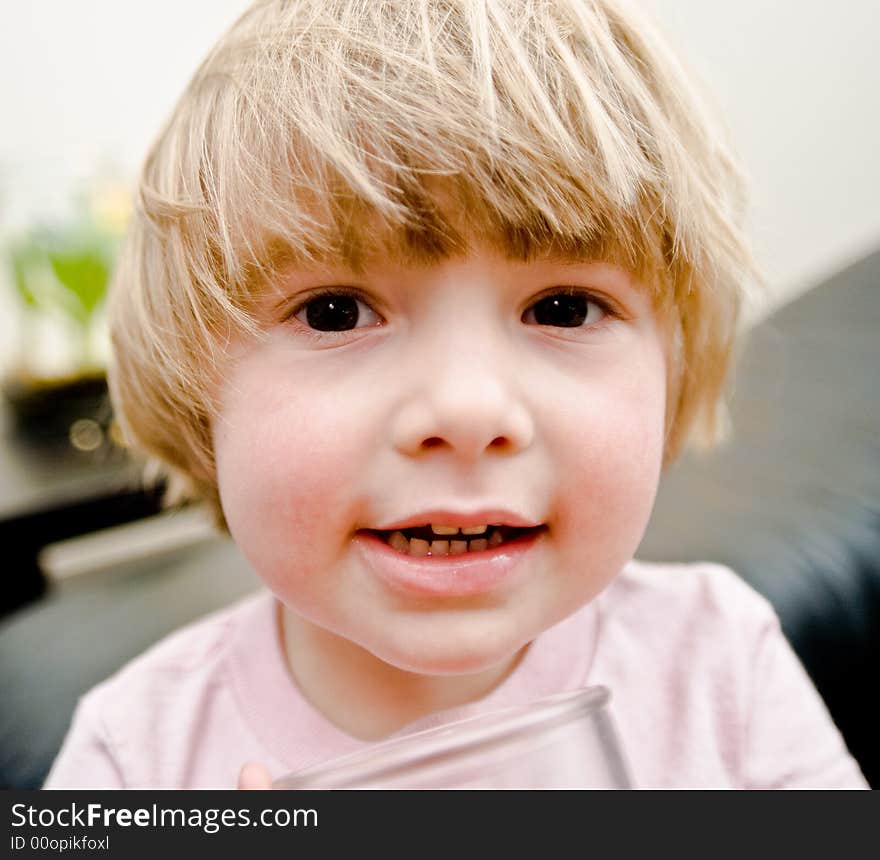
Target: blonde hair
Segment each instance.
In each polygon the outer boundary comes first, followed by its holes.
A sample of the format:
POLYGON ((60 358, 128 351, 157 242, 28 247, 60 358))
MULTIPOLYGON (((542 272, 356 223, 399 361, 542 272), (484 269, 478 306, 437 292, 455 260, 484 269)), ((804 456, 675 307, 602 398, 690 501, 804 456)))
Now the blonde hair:
POLYGON ((742 180, 724 144, 674 58, 638 14, 604 0, 259 0, 225 34, 198 70, 146 160, 127 241, 110 298, 114 360, 109 379, 118 419, 130 443, 157 459, 170 477, 171 496, 205 498, 222 526, 210 429, 224 346, 235 335, 259 335, 253 301, 285 264, 343 259, 356 269, 377 249, 409 259, 430 260, 466 251, 468 236, 478 235, 523 259, 549 249, 619 262, 639 273, 668 329, 670 362, 665 463, 673 461, 688 440, 708 447, 720 437, 724 383, 732 358, 744 287, 754 268, 741 232, 742 180))

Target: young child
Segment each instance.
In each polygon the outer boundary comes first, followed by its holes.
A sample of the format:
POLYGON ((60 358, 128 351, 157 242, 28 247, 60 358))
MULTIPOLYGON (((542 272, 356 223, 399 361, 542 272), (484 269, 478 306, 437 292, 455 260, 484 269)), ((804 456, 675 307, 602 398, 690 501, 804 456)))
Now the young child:
POLYGON ((662 468, 690 442, 718 440, 722 394, 751 263, 740 232, 741 186, 735 167, 675 61, 638 15, 609 0, 260 0, 233 26, 199 69, 147 161, 114 293, 112 392, 130 441, 165 465, 176 493, 206 501, 268 589, 167 638, 82 698, 47 787, 250 787, 399 734, 593 684, 611 688, 612 712, 635 783, 641 787, 857 787, 865 781, 782 634, 770 606, 726 568, 714 564, 660 565, 633 560, 649 518, 662 468))

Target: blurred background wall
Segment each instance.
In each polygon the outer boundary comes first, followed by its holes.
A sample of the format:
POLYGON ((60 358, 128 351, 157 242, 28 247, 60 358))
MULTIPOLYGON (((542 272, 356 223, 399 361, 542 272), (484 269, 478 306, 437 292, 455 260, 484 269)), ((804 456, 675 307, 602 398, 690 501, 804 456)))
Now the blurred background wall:
MULTIPOLYGON (((842 0, 834 5, 818 0, 737 0, 636 0, 649 8, 718 106, 753 183, 752 232, 771 290, 769 299, 752 313, 762 315, 880 243, 880 158, 880 117, 877 106, 880 59, 875 38, 880 28, 880 5, 872 0, 842 0)), ((77 191, 100 174, 131 182, 148 146, 201 57, 217 37, 248 4, 243 0, 155 0, 148 4, 110 0, 41 0, 6 5, 0 40, 0 241, 23 226, 63 213, 77 191)), ((6 311, 7 291, 0 289, 0 368, 5 359, 6 334, 15 317, 6 311)))

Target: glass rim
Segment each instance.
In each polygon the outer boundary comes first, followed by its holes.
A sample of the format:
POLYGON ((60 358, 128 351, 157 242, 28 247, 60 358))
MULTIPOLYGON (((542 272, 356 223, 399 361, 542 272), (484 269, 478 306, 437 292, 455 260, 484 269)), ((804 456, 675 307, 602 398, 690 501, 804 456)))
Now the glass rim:
POLYGON ((541 699, 470 717, 411 733, 393 737, 335 759, 318 764, 283 778, 277 784, 286 788, 308 788, 332 775, 332 787, 387 778, 402 770, 427 765, 448 755, 463 759, 478 749, 485 750, 517 739, 539 725, 544 730, 555 728, 592 712, 600 711, 610 700, 610 690, 600 684, 551 695, 541 699))

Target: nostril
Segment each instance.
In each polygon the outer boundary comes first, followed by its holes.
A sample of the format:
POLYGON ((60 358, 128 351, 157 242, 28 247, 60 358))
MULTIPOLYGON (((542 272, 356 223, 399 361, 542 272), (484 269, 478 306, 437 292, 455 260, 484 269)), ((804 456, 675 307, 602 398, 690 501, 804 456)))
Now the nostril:
MULTIPOLYGON (((434 436, 426 439, 422 442, 422 447, 425 449, 430 449, 443 446, 445 444, 442 438, 434 436)), ((493 448, 504 448, 510 444, 508 439, 503 436, 496 437, 490 442, 488 447, 493 448)))

